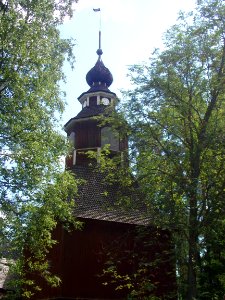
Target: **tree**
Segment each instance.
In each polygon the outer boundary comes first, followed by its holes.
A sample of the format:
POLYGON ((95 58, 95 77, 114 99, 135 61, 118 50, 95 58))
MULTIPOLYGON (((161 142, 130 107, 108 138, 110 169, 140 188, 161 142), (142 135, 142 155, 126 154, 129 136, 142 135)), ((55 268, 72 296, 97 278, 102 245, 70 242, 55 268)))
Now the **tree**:
POLYGON ((131 135, 130 143, 134 161, 133 165, 136 176, 146 196, 146 203, 149 208, 149 214, 156 216, 156 225, 165 226, 173 232, 174 238, 177 262, 177 278, 179 286, 179 297, 187 299, 220 299, 225 291, 224 280, 225 257, 223 248, 224 244, 224 224, 225 216, 224 205, 225 183, 224 146, 225 136, 224 132, 225 94, 225 6, 223 0, 199 0, 195 12, 186 15, 181 13, 177 24, 167 31, 164 37, 164 47, 163 51, 155 50, 148 64, 134 66, 130 68, 130 77, 135 88, 125 93, 126 101, 122 108, 130 127, 131 135))
MULTIPOLYGON (((24 286, 24 265, 27 272, 38 272, 48 281, 54 285, 58 283, 59 279, 50 273, 47 261, 47 253, 55 242, 51 235, 58 221, 67 224, 80 225, 73 218, 74 195, 76 191, 77 183, 69 172, 63 171, 61 159, 66 152, 68 147, 64 137, 59 133, 58 120, 64 108, 63 94, 60 90, 59 81, 65 79, 62 68, 65 57, 73 66, 74 58, 72 53, 73 41, 60 38, 59 27, 66 16, 72 17, 73 5, 76 1, 65 0, 61 1, 29 0, 13 0, 11 1, 0 1, 0 139, 0 182, 1 186, 0 195, 0 257, 14 258, 13 269, 19 275, 14 282, 14 287, 18 282, 18 287, 24 286)), ((31 287, 23 291, 23 297, 29 296, 33 293, 31 287)), ((34 282, 26 280, 26 285, 38 289, 34 282)))

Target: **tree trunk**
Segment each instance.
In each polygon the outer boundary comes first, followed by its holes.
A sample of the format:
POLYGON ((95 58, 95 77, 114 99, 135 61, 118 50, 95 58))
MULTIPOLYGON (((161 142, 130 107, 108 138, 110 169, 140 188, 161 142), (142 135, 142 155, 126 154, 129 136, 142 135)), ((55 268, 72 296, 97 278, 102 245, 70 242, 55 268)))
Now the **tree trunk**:
POLYGON ((188 229, 189 231, 188 248, 189 246, 188 253, 188 264, 187 285, 187 289, 186 300, 190 300, 197 299, 197 280, 198 258, 198 219, 198 180, 200 171, 199 167, 200 157, 198 151, 197 152, 195 158, 192 162, 192 173, 191 177, 192 177, 189 193, 189 225, 188 229))
POLYGON ((188 267, 188 276, 187 280, 188 286, 187 291, 186 300, 191 300, 196 299, 197 295, 197 279, 196 268, 197 270, 196 253, 197 249, 196 248, 197 244, 196 243, 196 233, 190 227, 189 240, 189 248, 188 267))

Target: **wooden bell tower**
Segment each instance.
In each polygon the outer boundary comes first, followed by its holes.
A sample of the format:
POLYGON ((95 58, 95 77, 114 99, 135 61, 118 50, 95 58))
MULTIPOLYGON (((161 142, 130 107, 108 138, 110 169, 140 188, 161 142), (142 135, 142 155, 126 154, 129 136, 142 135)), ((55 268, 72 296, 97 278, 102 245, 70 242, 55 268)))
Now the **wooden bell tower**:
MULTIPOLYGON (((78 99, 82 106, 82 110, 65 124, 65 130, 73 145, 73 154, 67 158, 66 167, 74 172, 77 178, 81 179, 81 183, 78 188, 78 194, 74 200, 76 204, 73 215, 84 224, 82 230, 74 230, 67 232, 60 223, 54 233, 57 243, 52 250, 49 257, 53 271, 60 276, 62 283, 58 289, 43 285, 43 290, 32 299, 74 300, 79 299, 94 300, 99 299, 104 300, 127 299, 129 288, 117 289, 115 284, 103 284, 106 280, 101 277, 108 261, 108 253, 113 252, 115 264, 119 263, 118 268, 122 275, 127 274, 131 276, 138 272, 139 261, 141 264, 145 258, 148 266, 147 275, 150 281, 155 285, 155 289, 146 291, 146 296, 156 295, 162 299, 166 296, 176 293, 174 265, 170 254, 173 249, 169 232, 155 227, 151 224, 153 217, 148 215, 143 198, 136 183, 133 189, 125 188, 121 185, 116 183, 112 184, 107 181, 107 177, 97 169, 88 164, 93 161, 87 156, 87 152, 91 150, 100 153, 102 148, 105 144, 110 144, 110 157, 121 153, 128 148, 126 138, 120 139, 119 133, 115 133, 107 122, 102 123, 97 117, 105 118, 114 109, 117 99, 116 94, 110 91, 108 87, 112 84, 113 78, 111 72, 102 63, 101 37, 99 33, 99 48, 97 52, 98 58, 96 64, 86 75, 86 80, 89 86, 88 90, 80 95, 78 99), (123 196, 133 204, 129 208, 118 205, 118 201, 123 196), (154 263, 160 255, 160 264, 155 267, 154 263), (140 240, 140 230, 143 236, 140 240), (146 246, 146 240, 151 242, 146 246), (127 259, 127 254, 131 255, 127 259)), ((177 299, 173 296, 169 299, 177 299)))
POLYGON ((108 108, 114 109, 117 99, 116 94, 110 91, 109 88, 113 81, 112 75, 108 68, 105 67, 101 58, 103 53, 101 47, 101 32, 99 32, 99 48, 97 51, 98 59, 94 67, 86 74, 86 80, 90 88, 88 91, 81 94, 78 99, 82 106, 82 109, 77 116, 69 120, 64 127, 67 134, 74 146, 74 150, 72 156, 66 161, 67 168, 73 168, 73 166, 82 165, 87 165, 90 161, 86 154, 89 150, 100 152, 102 147, 106 144, 110 144, 110 149, 112 153, 117 153, 126 149, 127 147, 125 142, 119 140, 119 134, 114 133, 109 126, 101 127, 98 121, 93 117, 104 115, 104 114, 108 108))

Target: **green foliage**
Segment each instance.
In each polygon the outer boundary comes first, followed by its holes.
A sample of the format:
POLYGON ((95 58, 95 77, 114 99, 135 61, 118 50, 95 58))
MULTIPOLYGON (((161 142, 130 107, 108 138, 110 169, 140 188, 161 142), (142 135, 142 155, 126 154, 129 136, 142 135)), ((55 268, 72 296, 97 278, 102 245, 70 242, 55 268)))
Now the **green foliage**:
POLYGON ((88 157, 92 159, 93 161, 92 167, 94 167, 96 172, 104 175, 102 182, 105 186, 105 196, 108 197, 108 192, 107 190, 109 187, 114 188, 114 195, 113 193, 114 202, 113 207, 125 210, 129 210, 138 208, 141 204, 136 202, 136 200, 140 191, 137 185, 134 180, 135 179, 128 164, 127 157, 127 151, 120 152, 116 154, 110 150, 110 146, 111 145, 107 144, 103 147, 102 147, 100 152, 90 151, 86 153, 88 157), (96 161, 98 162, 96 166, 96 161))
POLYGON ((173 259, 173 249, 168 232, 148 226, 139 226, 128 230, 118 239, 105 246, 106 257, 105 268, 102 275, 101 275, 104 285, 112 284, 116 290, 124 290, 128 297, 128 299, 174 299, 174 293, 176 293, 175 284, 175 279, 173 259))
POLYGON ((35 282, 27 281, 25 276, 24 267, 27 273, 40 273, 52 286, 59 285, 59 279, 50 273, 47 258, 48 252, 56 242, 52 237, 52 233, 58 221, 68 226, 71 224, 79 226, 73 217, 74 198, 77 188, 77 184, 71 173, 62 171, 62 157, 66 154, 68 147, 64 137, 59 133, 58 122, 64 107, 63 95, 60 90, 59 81, 65 79, 62 70, 63 63, 66 57, 73 66, 74 58, 72 52, 73 43, 71 40, 61 39, 58 27, 66 16, 72 16, 72 6, 76 1, 65 0, 61 1, 30 0, 26 1, 13 0, 0 2, 0 138, 0 243, 0 257, 14 258, 13 271, 18 276, 14 275, 13 288, 20 292, 21 285, 31 286, 23 292, 23 297, 31 296, 33 292, 30 287, 35 286, 35 282))
POLYGON ((154 217, 155 225, 170 229, 173 233, 175 245, 177 265, 177 278, 180 299, 220 299, 224 293, 224 233, 225 161, 224 143, 225 139, 224 131, 225 123, 225 24, 225 6, 223 0, 201 0, 198 4, 195 12, 186 15, 181 13, 177 24, 167 31, 164 37, 164 51, 154 51, 149 62, 143 65, 135 65, 130 68, 130 77, 135 89, 125 92, 126 101, 121 109, 129 125, 130 137, 130 148, 134 173, 144 194, 150 215, 154 217))

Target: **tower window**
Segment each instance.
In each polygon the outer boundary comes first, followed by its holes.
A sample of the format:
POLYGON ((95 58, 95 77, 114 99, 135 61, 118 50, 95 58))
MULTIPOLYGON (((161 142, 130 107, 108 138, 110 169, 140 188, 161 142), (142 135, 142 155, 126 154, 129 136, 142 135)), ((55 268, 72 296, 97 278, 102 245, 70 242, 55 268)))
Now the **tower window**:
POLYGON ((89 98, 89 106, 92 107, 97 105, 97 96, 93 96, 89 98))
POLYGON ((104 97, 101 99, 102 104, 105 105, 109 105, 110 104, 110 100, 108 98, 104 97))
POLYGON ((113 132, 111 127, 105 127, 101 129, 101 145, 102 147, 107 144, 110 144, 110 149, 115 151, 119 151, 119 137, 118 133, 113 132))
POLYGON ((71 132, 69 136, 69 139, 73 146, 75 146, 75 132, 71 132))

